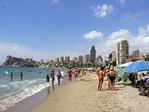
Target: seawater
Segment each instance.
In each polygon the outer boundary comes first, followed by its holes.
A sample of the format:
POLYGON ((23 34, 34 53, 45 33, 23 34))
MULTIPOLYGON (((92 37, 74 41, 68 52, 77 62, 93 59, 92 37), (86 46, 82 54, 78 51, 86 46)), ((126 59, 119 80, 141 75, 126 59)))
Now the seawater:
MULTIPOLYGON (((13 106, 17 103, 23 100, 28 97, 33 95, 39 92, 49 86, 51 86, 51 84, 46 82, 46 75, 49 74, 50 70, 50 68, 39 68, 35 67, 23 68, 4 68, 0 67, 0 112, 3 111, 7 110, 9 107, 13 106), (22 81, 20 77, 21 71, 23 74, 23 79, 22 81), (13 79, 12 81, 11 77, 10 73, 13 72, 13 79)), ((58 81, 55 81, 55 85, 57 82, 58 81)), ((65 76, 65 71, 64 74, 65 76)))

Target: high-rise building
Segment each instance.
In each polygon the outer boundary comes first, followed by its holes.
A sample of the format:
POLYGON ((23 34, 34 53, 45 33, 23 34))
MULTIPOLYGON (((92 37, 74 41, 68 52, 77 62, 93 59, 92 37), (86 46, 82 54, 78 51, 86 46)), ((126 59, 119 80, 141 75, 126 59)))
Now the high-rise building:
POLYGON ((84 66, 85 65, 89 62, 90 62, 90 55, 85 55, 83 61, 84 66))
POLYGON ((149 61, 149 53, 145 54, 144 54, 143 58, 144 56, 144 60, 149 61))
POLYGON ((112 54, 112 61, 116 61, 116 51, 113 51, 112 54))
POLYGON ((65 62, 69 63, 70 61, 70 56, 66 56, 65 58, 65 62))
POLYGON ((123 40, 117 43, 117 64, 122 64, 127 62, 129 55, 129 44, 127 40, 123 40))
POLYGON ((110 53, 107 61, 111 62, 112 60, 112 53, 110 53))
POLYGON ((77 56, 76 58, 75 56, 73 59, 74 62, 77 62, 78 60, 77 56))
POLYGON ((95 62, 96 60, 96 51, 95 46, 92 46, 91 50, 90 51, 90 58, 91 62, 95 62))
POLYGON ((81 56, 78 56, 78 63, 81 65, 83 65, 83 56, 79 55, 81 56))
POLYGON ((135 59, 139 59, 140 58, 140 54, 139 50, 134 50, 133 53, 132 57, 135 59))
POLYGON ((102 65, 103 63, 103 59, 100 55, 98 57, 97 55, 96 61, 97 66, 98 65, 102 65))
POLYGON ((60 57, 60 62, 64 62, 64 57, 62 57, 64 56, 60 57))
POLYGON ((57 63, 61 62, 60 61, 59 58, 56 58, 55 61, 57 63))

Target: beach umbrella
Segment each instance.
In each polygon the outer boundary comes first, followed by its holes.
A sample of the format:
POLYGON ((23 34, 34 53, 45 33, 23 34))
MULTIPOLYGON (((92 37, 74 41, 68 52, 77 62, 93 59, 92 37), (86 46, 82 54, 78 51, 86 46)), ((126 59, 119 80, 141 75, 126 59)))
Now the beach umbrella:
POLYGON ((125 70, 125 74, 136 73, 142 71, 149 71, 149 61, 136 61, 138 62, 134 62, 127 66, 125 70))

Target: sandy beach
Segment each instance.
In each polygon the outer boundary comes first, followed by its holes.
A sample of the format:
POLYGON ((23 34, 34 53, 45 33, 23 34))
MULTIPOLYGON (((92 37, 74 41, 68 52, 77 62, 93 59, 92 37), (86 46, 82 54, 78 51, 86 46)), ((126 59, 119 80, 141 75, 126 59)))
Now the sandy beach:
POLYGON ((81 112, 148 112, 149 108, 148 103, 149 105, 149 101, 148 97, 139 96, 139 93, 137 89, 129 86, 120 85, 116 85, 116 89, 117 90, 113 91, 108 90, 107 81, 104 82, 102 91, 97 91, 97 87, 98 81, 95 74, 93 73, 87 73, 87 75, 82 77, 79 82, 68 82, 58 88, 48 96, 46 100, 42 102, 33 109, 32 112, 81 112))

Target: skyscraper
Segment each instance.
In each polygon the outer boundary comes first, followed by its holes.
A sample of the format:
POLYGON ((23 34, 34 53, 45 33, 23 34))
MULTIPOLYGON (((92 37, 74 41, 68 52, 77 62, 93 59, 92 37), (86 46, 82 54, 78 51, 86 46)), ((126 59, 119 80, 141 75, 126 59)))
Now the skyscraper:
POLYGON ((83 65, 83 56, 79 55, 81 56, 78 56, 78 61, 79 65, 83 65))
POLYGON ((98 65, 102 65, 103 63, 103 59, 100 55, 98 57, 97 55, 96 61, 97 66, 98 65))
POLYGON ((84 57, 83 64, 86 65, 89 61, 90 63, 90 55, 85 55, 84 57))
POLYGON ((134 50, 133 53, 132 57, 136 59, 139 59, 140 58, 140 54, 139 50, 134 50))
POLYGON ((90 59, 92 63, 93 61, 93 64, 96 60, 96 51, 95 46, 92 46, 91 50, 90 51, 90 59))
POLYGON ((117 64, 121 64, 126 63, 129 56, 129 44, 127 40, 123 40, 119 42, 118 41, 117 48, 117 64))

